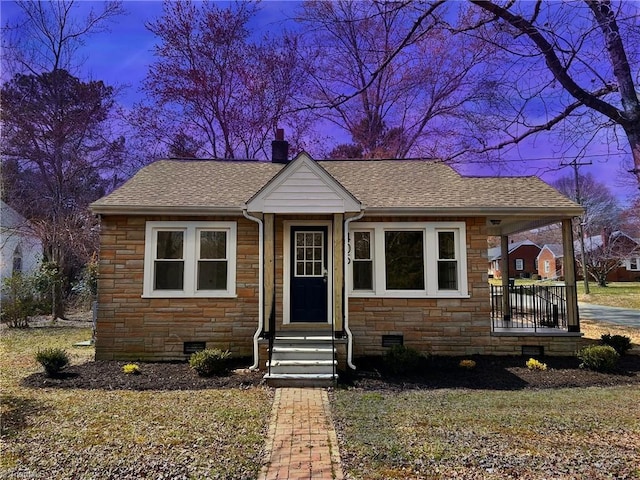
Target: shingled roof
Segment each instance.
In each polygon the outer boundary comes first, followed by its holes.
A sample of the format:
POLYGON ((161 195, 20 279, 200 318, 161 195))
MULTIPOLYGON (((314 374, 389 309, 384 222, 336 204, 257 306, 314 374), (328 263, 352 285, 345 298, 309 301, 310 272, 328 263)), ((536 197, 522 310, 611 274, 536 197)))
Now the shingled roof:
MULTIPOLYGON (((509 214, 515 212, 560 212, 565 216, 578 215, 582 212, 579 206, 536 177, 464 177, 442 162, 422 160, 351 160, 340 161, 327 160, 316 162, 358 200, 368 213, 412 212, 426 214, 455 214, 480 215, 509 214)), ((246 203, 287 165, 268 162, 203 160, 199 161, 161 160, 143 168, 131 179, 115 191, 92 204, 92 211, 103 214, 118 213, 142 214, 147 213, 241 213, 246 203)))

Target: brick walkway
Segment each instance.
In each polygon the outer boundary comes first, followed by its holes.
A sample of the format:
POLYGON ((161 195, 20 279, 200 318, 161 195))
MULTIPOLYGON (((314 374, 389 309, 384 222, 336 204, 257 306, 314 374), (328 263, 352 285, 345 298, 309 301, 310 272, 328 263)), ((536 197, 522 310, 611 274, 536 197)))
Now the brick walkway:
POLYGON ((257 480, 339 480, 343 479, 338 451, 336 434, 331 419, 327 391, 319 388, 279 388, 276 390, 267 439, 265 464, 257 480))

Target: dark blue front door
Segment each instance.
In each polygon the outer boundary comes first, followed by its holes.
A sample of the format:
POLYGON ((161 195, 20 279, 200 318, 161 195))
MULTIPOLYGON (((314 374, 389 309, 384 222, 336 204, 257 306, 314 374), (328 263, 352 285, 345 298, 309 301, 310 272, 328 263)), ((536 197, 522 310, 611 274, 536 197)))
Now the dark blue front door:
POLYGON ((315 226, 292 226, 291 231, 291 260, 290 297, 291 313, 290 322, 327 322, 327 298, 328 286, 327 263, 327 227, 315 226))

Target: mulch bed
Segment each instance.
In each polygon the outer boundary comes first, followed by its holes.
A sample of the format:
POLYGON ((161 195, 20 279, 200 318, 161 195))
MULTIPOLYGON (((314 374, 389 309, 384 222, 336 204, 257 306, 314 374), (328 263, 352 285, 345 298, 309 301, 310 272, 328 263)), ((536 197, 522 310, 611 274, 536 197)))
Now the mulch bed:
POLYGON ((543 357, 538 359, 547 365, 547 370, 543 371, 530 370, 524 365, 529 357, 511 356, 473 356, 468 358, 476 362, 475 368, 469 369, 459 367, 460 358, 444 357, 431 357, 415 374, 402 376, 393 376, 386 373, 380 358, 361 359, 357 364, 361 369, 341 379, 346 386, 367 390, 395 390, 452 388, 471 389, 507 390, 562 388, 640 384, 640 355, 626 355, 621 358, 616 370, 608 373, 598 372, 580 368, 580 361, 574 357, 543 357))
MULTIPOLYGON (((426 361, 418 373, 399 376, 386 373, 381 358, 361 358, 354 361, 358 368, 354 373, 341 372, 339 387, 369 390, 395 390, 452 388, 471 389, 512 390, 640 384, 640 355, 626 355, 621 358, 616 371, 609 373, 596 372, 579 368, 579 359, 571 357, 548 357, 540 358, 549 368, 545 371, 532 371, 526 368, 525 363, 528 357, 510 357, 478 356, 468 357, 476 361, 476 367, 470 370, 459 367, 460 358, 433 357, 426 361)), ((264 371, 251 371, 245 367, 251 362, 240 358, 229 375, 217 377, 201 377, 185 363, 150 363, 138 362, 141 374, 124 374, 121 367, 130 362, 107 361, 94 361, 67 367, 58 377, 50 378, 43 373, 35 373, 23 379, 22 385, 34 388, 62 388, 124 390, 189 390, 239 388, 248 388, 264 385, 264 371)))

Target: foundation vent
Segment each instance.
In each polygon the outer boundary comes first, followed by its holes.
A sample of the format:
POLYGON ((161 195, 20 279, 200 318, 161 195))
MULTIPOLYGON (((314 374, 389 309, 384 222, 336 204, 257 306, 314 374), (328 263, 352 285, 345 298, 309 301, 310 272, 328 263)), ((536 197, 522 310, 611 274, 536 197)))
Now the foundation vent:
POLYGON ((403 345, 403 335, 383 335, 382 338, 382 346, 385 347, 391 347, 397 345, 403 345))

